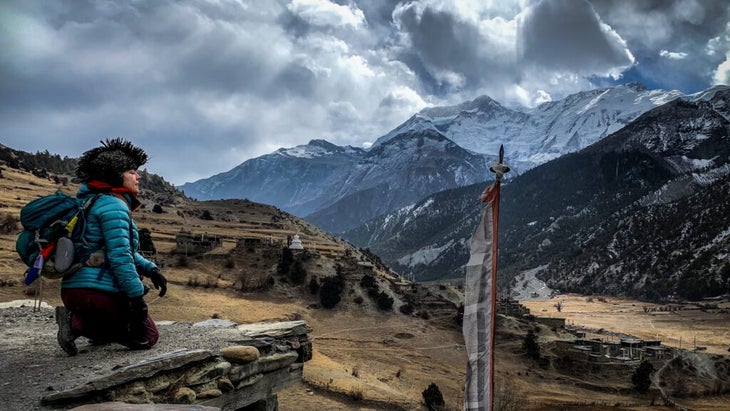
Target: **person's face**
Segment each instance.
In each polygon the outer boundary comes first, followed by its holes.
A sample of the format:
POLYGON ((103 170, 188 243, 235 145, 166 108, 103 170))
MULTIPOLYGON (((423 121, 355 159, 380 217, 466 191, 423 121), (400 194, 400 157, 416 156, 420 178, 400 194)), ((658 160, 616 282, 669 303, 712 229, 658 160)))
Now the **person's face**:
POLYGON ((131 193, 135 194, 135 195, 139 193, 139 180, 141 179, 141 175, 137 171, 136 169, 131 169, 126 171, 122 174, 123 180, 123 187, 128 189, 131 193))

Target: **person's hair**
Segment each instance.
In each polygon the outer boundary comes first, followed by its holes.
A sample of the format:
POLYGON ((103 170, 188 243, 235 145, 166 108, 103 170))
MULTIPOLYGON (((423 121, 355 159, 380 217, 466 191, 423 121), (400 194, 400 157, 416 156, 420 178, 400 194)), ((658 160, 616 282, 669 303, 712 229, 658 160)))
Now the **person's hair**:
POLYGON ((94 180, 102 181, 113 186, 122 186, 123 182, 122 174, 128 170, 137 169, 148 161, 148 157, 144 150, 121 138, 101 140, 101 146, 89 150, 83 153, 78 162, 76 174, 84 183, 94 180))

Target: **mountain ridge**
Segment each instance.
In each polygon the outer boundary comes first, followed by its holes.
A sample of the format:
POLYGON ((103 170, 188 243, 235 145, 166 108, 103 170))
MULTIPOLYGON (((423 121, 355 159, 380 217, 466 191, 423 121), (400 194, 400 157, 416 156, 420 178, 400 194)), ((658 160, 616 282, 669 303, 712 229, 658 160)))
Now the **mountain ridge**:
MULTIPOLYGON (((311 140, 309 144, 280 149, 270 154, 248 160, 227 172, 179 186, 188 196, 199 199, 244 198, 273 205, 307 219, 331 233, 341 233, 377 216, 439 191, 482 181, 490 176, 481 163, 493 161, 501 144, 506 143, 506 158, 516 175, 554 158, 580 149, 623 127, 643 112, 683 95, 678 91, 648 90, 639 83, 580 92, 557 101, 542 104, 533 108, 507 108, 486 95, 454 106, 425 108, 379 139, 369 148, 341 147, 322 140, 311 140), (406 136, 415 139, 439 134, 467 151, 461 163, 450 163, 444 166, 451 174, 451 179, 439 185, 432 183, 444 178, 437 169, 417 166, 416 145, 407 154, 403 145, 399 150, 381 150, 406 136), (375 191, 386 198, 375 211, 358 203, 375 191), (395 181, 408 181, 410 186, 419 187, 420 191, 399 193, 404 185, 394 185, 395 181), (402 164, 412 164, 419 168, 402 168, 402 164)), ((685 97, 689 99, 706 99, 723 87, 719 87, 685 97)))
MULTIPOLYGON (((613 233, 619 234, 617 220, 629 209, 640 215, 650 206, 658 206, 656 231, 649 230, 660 243, 682 255, 698 247, 710 250, 717 258, 730 247, 723 230, 730 230, 726 207, 730 202, 726 189, 730 166, 729 123, 726 117, 730 90, 724 89, 713 94, 712 99, 696 101, 675 100, 646 113, 618 132, 578 152, 567 154, 505 181, 503 185, 500 243, 504 250, 500 254, 503 290, 519 272, 547 264, 552 260, 561 261, 559 268, 551 268, 543 275, 550 285, 561 290, 588 293, 609 292, 645 298, 656 298, 645 285, 608 288, 594 277, 584 273, 594 271, 615 279, 621 272, 610 275, 599 268, 589 269, 598 259, 585 263, 592 256, 606 254, 598 251, 621 239, 609 237, 613 233), (676 243, 667 237, 665 226, 672 226, 661 217, 677 214, 672 210, 678 200, 685 201, 686 207, 707 213, 703 217, 717 222, 714 228, 697 221, 704 231, 693 231, 707 242, 707 235, 718 243, 676 243), (590 253, 584 250, 586 238, 607 238, 612 240, 593 245, 590 253), (714 198, 715 204, 703 204, 700 198, 714 198), (577 256, 585 254, 582 266, 577 263, 577 256), (581 278, 584 283, 575 284, 574 278, 581 278)), ((463 267, 468 257, 467 241, 474 228, 480 207, 477 197, 485 185, 478 184, 433 195, 410 207, 421 211, 419 215, 402 209, 369 222, 345 234, 353 243, 370 248, 405 276, 422 280, 457 279, 463 274, 463 267), (431 235, 421 227, 444 226, 452 228, 447 234, 431 235), (448 221, 444 216, 453 214, 460 210, 463 214, 448 221), (432 260, 425 262, 418 257, 428 254, 432 260)), ((700 278, 711 276, 720 277, 713 281, 720 293, 729 292, 728 263, 703 265, 709 271, 700 278)), ((680 275, 665 279, 656 271, 651 272, 653 283, 665 281, 661 298, 679 290, 677 286, 680 275)), ((641 261, 637 266, 656 267, 651 254, 636 255, 626 249, 614 260, 641 261)), ((691 291, 694 298, 707 295, 709 286, 702 292, 691 291)), ((679 272, 688 270, 686 263, 675 268, 679 272)), ((694 215, 685 213, 692 226, 694 215)))

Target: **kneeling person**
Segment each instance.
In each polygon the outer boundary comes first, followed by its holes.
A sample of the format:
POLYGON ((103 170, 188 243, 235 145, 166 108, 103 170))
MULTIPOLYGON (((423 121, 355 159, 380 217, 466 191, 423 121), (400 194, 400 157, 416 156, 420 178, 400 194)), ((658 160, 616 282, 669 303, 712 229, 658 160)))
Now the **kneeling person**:
POLYGON ((81 335, 96 343, 116 342, 132 349, 148 349, 155 345, 159 338, 159 332, 155 323, 149 315, 144 296, 146 289, 141 276, 149 276, 161 297, 165 295, 167 281, 156 265, 137 252, 139 245, 139 233, 130 213, 141 205, 138 199, 140 174, 136 170, 147 161, 147 155, 143 150, 120 138, 103 141, 101 146, 86 151, 79 160, 76 173, 83 183, 76 196, 83 199, 99 195, 87 215, 83 238, 84 244, 79 254, 84 262, 84 266, 67 278, 62 279, 61 294, 64 306, 56 308, 56 320, 59 326, 58 343, 70 357, 79 353, 74 341, 81 335))

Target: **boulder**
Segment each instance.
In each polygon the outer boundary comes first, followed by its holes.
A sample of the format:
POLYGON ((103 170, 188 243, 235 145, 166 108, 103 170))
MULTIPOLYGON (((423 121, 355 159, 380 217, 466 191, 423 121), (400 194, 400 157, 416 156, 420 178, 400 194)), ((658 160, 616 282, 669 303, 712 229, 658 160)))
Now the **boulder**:
POLYGON ((236 345, 238 346, 223 347, 220 351, 221 356, 226 360, 232 363, 244 364, 252 362, 258 360, 260 356, 260 352, 256 347, 250 346, 246 346, 236 345))

